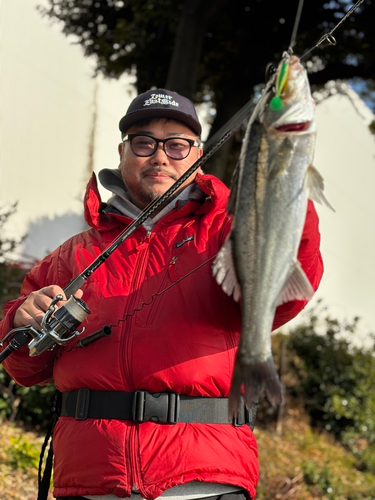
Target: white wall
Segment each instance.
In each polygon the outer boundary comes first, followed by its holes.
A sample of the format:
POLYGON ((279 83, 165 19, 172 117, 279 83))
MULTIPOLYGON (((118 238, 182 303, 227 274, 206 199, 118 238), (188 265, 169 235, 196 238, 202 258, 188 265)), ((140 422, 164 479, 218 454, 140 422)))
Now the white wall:
POLYGON ((12 219, 13 232, 23 235, 29 222, 45 214, 52 218, 66 212, 68 208, 74 213, 79 212, 79 194, 85 182, 85 168, 87 161, 88 135, 91 116, 92 94, 93 83, 89 80, 90 68, 76 49, 66 50, 67 43, 59 35, 57 31, 43 23, 33 4, 25 0, 3 0, 0 4, 0 55, 1 59, 0 102, 0 204, 18 202, 17 216, 12 219))
POLYGON ((95 82, 93 78, 93 62, 85 58, 80 47, 74 44, 61 33, 61 26, 52 25, 36 11, 36 6, 44 0, 0 0, 0 207, 18 201, 17 211, 6 228, 9 236, 16 237, 29 233, 24 245, 24 253, 40 259, 69 237, 85 228, 83 217, 82 202, 85 189, 92 167, 96 171, 104 167, 117 167, 117 146, 119 139, 118 122, 131 100, 132 87, 126 77, 114 83, 97 77, 97 95, 98 119, 96 133, 96 152, 93 166, 89 164, 89 145, 92 128, 94 108, 95 82), (41 221, 50 228, 44 232, 40 230, 41 221))
MULTIPOLYGON (((368 107, 362 102, 354 91, 350 91, 349 96, 337 94, 318 104, 316 111, 317 128, 318 132, 314 164, 325 179, 325 193, 328 200, 335 209, 335 213, 320 205, 316 204, 320 219, 321 241, 321 249, 325 266, 325 271, 320 288, 306 310, 310 309, 316 305, 320 298, 333 318, 352 320, 356 315, 361 318, 359 332, 362 340, 370 331, 375 333, 375 296, 374 292, 375 272, 375 236, 374 223, 375 217, 374 196, 375 174, 375 136, 370 133, 368 126, 375 117, 368 107)), ((302 319, 300 318, 290 324, 291 327, 302 319)))

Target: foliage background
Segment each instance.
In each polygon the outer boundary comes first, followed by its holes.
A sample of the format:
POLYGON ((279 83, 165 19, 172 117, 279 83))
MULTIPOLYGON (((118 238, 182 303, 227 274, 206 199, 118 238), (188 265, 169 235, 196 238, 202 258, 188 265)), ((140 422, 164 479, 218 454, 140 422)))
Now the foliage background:
MULTIPOLYGON (((53 401, 55 390, 53 385, 42 387, 33 387, 29 388, 17 386, 1 365, 0 367, 0 417, 11 422, 18 421, 30 428, 38 430, 45 429, 52 418, 53 414, 53 401)), ((27 270, 14 263, 9 257, 11 253, 21 242, 4 237, 4 228, 7 223, 11 223, 11 218, 16 209, 16 205, 8 207, 0 207, 0 319, 3 318, 5 304, 9 301, 19 297, 21 286, 27 270)))

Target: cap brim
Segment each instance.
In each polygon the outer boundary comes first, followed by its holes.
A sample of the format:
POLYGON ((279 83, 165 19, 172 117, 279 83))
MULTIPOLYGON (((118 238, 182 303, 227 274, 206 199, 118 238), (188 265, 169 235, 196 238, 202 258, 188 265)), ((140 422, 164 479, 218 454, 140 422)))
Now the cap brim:
POLYGON ((122 133, 124 133, 133 125, 140 121, 144 120, 148 118, 159 117, 171 118, 183 123, 189 127, 192 131, 198 135, 201 135, 202 129, 200 124, 191 116, 181 112, 174 109, 156 108, 149 109, 144 109, 131 112, 126 115, 120 120, 119 124, 119 128, 122 133))

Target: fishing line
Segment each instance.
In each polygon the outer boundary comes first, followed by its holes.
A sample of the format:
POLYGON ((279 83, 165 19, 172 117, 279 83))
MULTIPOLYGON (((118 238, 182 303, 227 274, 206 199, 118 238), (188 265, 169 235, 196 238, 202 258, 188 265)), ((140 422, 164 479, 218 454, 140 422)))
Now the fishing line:
POLYGON ((269 72, 269 79, 272 75, 272 71, 274 70, 274 74, 277 72, 275 84, 275 96, 270 103, 270 109, 274 111, 282 111, 283 107, 283 103, 281 97, 283 91, 287 81, 290 65, 290 59, 293 53, 293 48, 296 43, 296 38, 298 30, 303 7, 304 0, 299 0, 296 14, 292 33, 289 46, 287 51, 283 53, 282 59, 283 63, 281 68, 278 72, 273 66, 274 65, 269 65, 266 71, 266 79, 269 72))
POLYGON ((132 313, 126 313, 125 318, 119 319, 117 323, 113 325, 108 325, 113 328, 114 328, 120 325, 120 323, 124 322, 131 317, 132 317, 137 313, 143 310, 145 306, 149 306, 154 302, 155 298, 160 296, 175 286, 207 264, 216 258, 217 254, 216 254, 192 270, 184 276, 161 291, 156 293, 151 296, 151 300, 148 302, 143 302, 139 308, 134 308, 132 313))
POLYGON ((293 48, 296 43, 296 38, 299 26, 301 16, 304 2, 304 0, 299 0, 296 16, 292 33, 288 51, 290 55, 293 53, 293 48))
POLYGON ((332 34, 351 14, 366 0, 358 0, 356 4, 351 7, 351 8, 347 13, 336 25, 333 29, 321 37, 317 43, 310 49, 303 54, 300 58, 301 61, 304 58, 309 54, 316 48, 321 45, 324 41, 327 41, 329 45, 336 45, 336 40, 333 36, 332 34))
MULTIPOLYGON (((118 327, 122 323, 126 321, 137 313, 143 311, 144 307, 148 306, 152 304, 156 298, 162 295, 169 290, 200 269, 216 258, 217 254, 216 254, 192 270, 184 276, 161 291, 156 293, 151 296, 151 300, 148 302, 143 302, 139 308, 134 308, 131 313, 126 313, 124 317, 119 319, 116 324, 105 325, 107 326, 104 328, 110 328, 110 329, 118 327)), ((76 346, 68 348, 63 348, 61 352, 69 353, 74 350, 82 348, 80 347, 79 342, 76 346)))

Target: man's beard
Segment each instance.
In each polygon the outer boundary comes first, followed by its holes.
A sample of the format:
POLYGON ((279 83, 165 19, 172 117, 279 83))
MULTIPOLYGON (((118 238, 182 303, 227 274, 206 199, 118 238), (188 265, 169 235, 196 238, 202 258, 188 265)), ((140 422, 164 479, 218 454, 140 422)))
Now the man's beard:
POLYGON ((142 187, 138 187, 135 189, 133 188, 129 190, 128 186, 126 186, 130 195, 131 199, 137 203, 139 205, 145 206, 146 207, 152 202, 156 200, 160 195, 155 192, 154 190, 150 189, 146 190, 141 188, 142 187))
MULTIPOLYGON (((129 186, 124 179, 124 182, 132 201, 139 205, 146 207, 152 202, 163 195, 151 188, 145 189, 141 185, 135 186, 129 186)), ((166 172, 163 168, 157 167, 153 167, 146 171, 144 175, 147 175, 148 172, 156 171, 167 174, 174 182, 178 180, 178 176, 166 172)))

